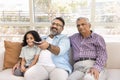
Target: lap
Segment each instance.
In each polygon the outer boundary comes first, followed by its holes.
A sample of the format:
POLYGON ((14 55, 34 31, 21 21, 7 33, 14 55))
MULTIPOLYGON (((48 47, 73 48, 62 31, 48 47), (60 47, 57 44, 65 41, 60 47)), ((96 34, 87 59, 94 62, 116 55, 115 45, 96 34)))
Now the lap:
POLYGON ((54 80, 67 80, 68 76, 68 72, 66 70, 58 68, 46 66, 36 65, 35 65, 29 69, 25 72, 25 77, 24 75, 25 79, 26 80, 34 80, 32 79, 37 80, 49 80, 47 79, 54 80))
POLYGON ((76 70, 77 71, 75 71, 69 76, 67 80, 81 80, 84 75, 84 72, 76 70))
MULTIPOLYGON (((87 73, 92 66, 93 66, 94 62, 94 61, 87 60, 85 61, 81 61, 74 64, 74 69, 73 73, 69 76, 68 80, 77 80, 85 78, 84 80, 95 80, 93 75, 92 75, 88 73, 87 73)), ((100 80, 106 80, 106 72, 107 71, 103 70, 100 72, 99 79, 100 80)))
POLYGON ((49 68, 39 65, 35 65, 30 68, 30 69, 25 72, 25 80, 34 80, 32 79, 37 80, 47 80, 49 76, 49 69, 53 69, 50 67, 49 68))
POLYGON ((58 68, 55 68, 50 74, 50 80, 67 80, 68 76, 68 72, 66 70, 58 68))
MULTIPOLYGON (((77 71, 77 70, 73 72, 68 78, 68 80, 82 80, 80 79, 89 80, 95 80, 93 75, 90 75, 92 74, 85 72, 87 73, 85 73, 81 71, 77 71)), ((106 73, 107 75, 106 70, 102 70, 100 73, 99 78, 99 80, 106 80, 107 76, 106 73)))
POLYGON ((20 66, 19 68, 15 69, 13 74, 16 76, 24 76, 24 74, 25 73, 21 72, 20 66))
MULTIPOLYGON (((99 75, 99 79, 97 80, 106 80, 107 76, 106 74, 106 70, 105 69, 101 71, 99 75)), ((91 73, 86 73, 84 76, 84 80, 95 80, 93 75, 89 74, 91 73)))

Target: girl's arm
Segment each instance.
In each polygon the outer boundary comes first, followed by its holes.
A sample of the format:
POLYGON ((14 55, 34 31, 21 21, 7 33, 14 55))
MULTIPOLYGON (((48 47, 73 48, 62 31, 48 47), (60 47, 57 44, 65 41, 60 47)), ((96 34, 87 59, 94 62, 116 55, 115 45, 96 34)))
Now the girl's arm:
POLYGON ((22 58, 21 65, 21 71, 24 72, 26 71, 25 64, 26 63, 25 58, 22 58))
POLYGON ((21 63, 21 58, 19 58, 17 63, 13 66, 12 71, 13 74, 16 68, 17 69, 18 69, 21 63))
POLYGON ((34 59, 30 65, 29 68, 36 64, 38 60, 39 56, 40 55, 36 55, 35 54, 34 59))

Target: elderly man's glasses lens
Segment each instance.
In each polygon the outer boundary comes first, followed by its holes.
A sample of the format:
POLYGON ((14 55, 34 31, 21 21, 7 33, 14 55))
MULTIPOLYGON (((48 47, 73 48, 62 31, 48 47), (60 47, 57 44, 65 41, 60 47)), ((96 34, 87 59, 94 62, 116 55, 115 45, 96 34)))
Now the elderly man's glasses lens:
POLYGON ((58 23, 52 23, 52 25, 61 26, 61 27, 63 26, 58 23))

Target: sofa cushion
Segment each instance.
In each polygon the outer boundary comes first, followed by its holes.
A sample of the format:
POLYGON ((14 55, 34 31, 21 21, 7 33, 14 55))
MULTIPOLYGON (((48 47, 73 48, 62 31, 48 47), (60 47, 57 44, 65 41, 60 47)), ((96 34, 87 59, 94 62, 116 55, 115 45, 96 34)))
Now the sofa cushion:
POLYGON ((22 46, 20 42, 14 42, 8 41, 4 41, 5 50, 4 59, 4 64, 3 69, 11 68, 17 63, 19 56, 22 46))
POLYGON ((4 56, 4 50, 5 52, 3 45, 0 50, 0 70, 1 72, 3 68, 4 56))
POLYGON ((24 80, 24 78, 19 76, 19 77, 12 74, 12 69, 6 69, 0 72, 0 80, 24 80))
POLYGON ((120 80, 120 69, 107 69, 107 74, 108 72, 107 77, 108 75, 107 80, 120 80))
POLYGON ((120 43, 118 42, 107 42, 107 48, 108 58, 106 67, 108 68, 115 69, 120 69, 120 56, 119 58, 120 54, 120 43))

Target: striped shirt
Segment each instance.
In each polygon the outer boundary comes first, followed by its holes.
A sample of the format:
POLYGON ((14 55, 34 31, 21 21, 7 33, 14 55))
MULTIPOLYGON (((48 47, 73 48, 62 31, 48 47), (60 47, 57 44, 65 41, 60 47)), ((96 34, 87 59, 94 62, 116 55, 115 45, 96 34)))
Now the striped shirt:
POLYGON ((70 37, 71 46, 73 51, 73 60, 75 61, 79 59, 80 58, 94 58, 96 59, 95 63, 93 67, 99 70, 100 71, 103 69, 107 59, 106 45, 104 40, 101 36, 97 34, 92 32, 92 33, 89 37, 85 38, 84 39, 80 33, 77 33, 71 36, 70 37))

